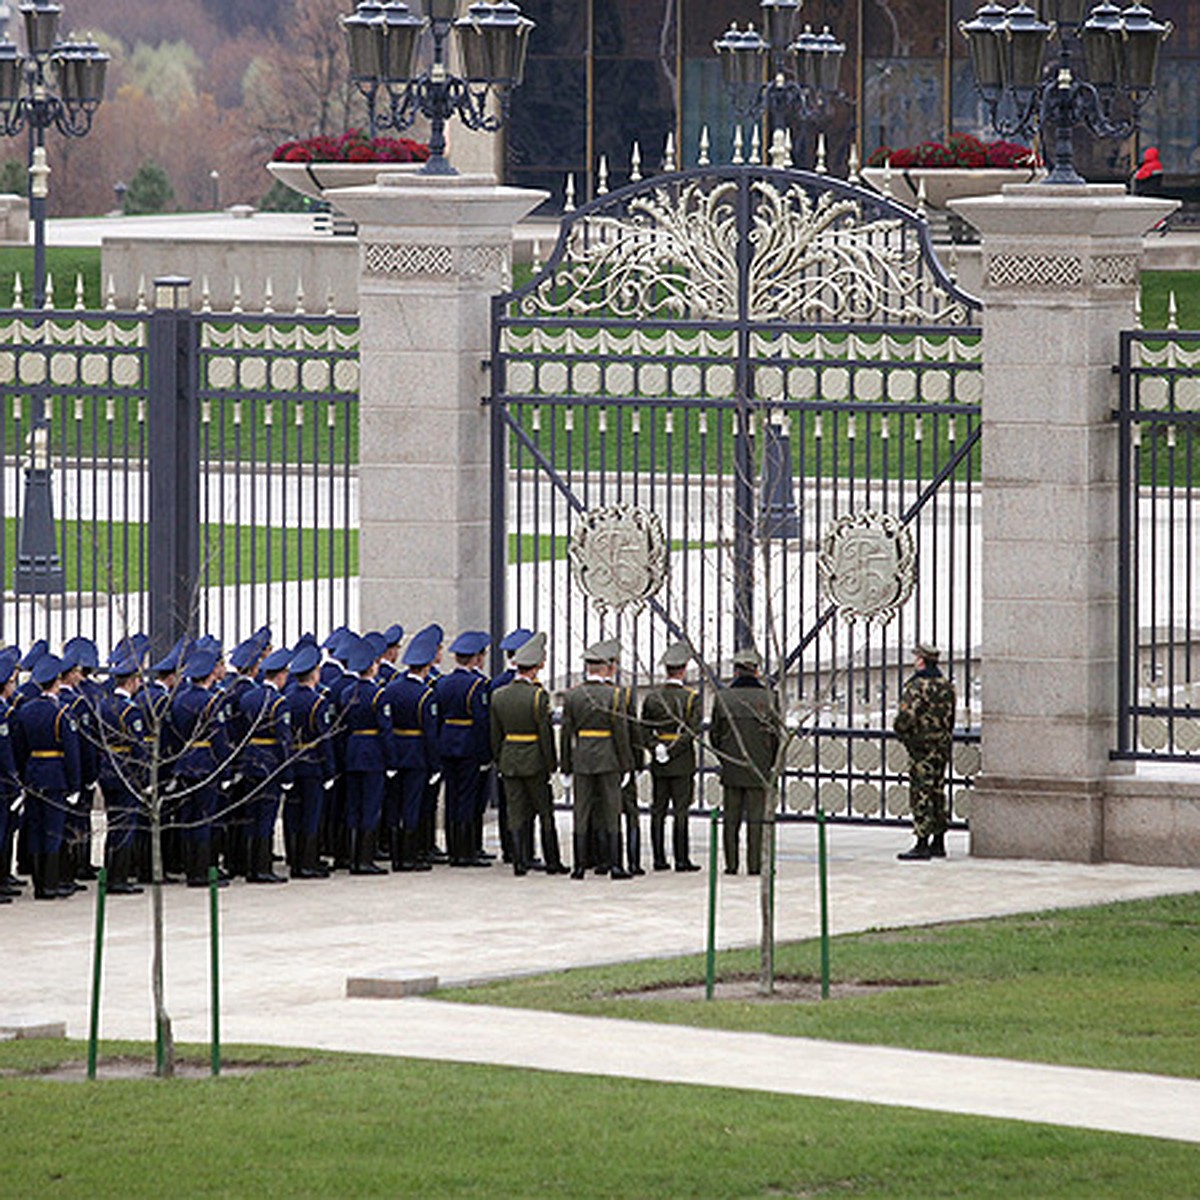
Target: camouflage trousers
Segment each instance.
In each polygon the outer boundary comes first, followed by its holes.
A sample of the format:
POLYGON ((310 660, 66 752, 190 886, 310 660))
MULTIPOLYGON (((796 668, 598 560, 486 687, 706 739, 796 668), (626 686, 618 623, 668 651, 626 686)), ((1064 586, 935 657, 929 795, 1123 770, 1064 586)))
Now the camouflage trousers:
POLYGON ((947 827, 947 814, 945 788, 945 779, 948 755, 941 751, 927 752, 912 755, 910 769, 910 805, 916 837, 927 837, 943 833, 947 827))

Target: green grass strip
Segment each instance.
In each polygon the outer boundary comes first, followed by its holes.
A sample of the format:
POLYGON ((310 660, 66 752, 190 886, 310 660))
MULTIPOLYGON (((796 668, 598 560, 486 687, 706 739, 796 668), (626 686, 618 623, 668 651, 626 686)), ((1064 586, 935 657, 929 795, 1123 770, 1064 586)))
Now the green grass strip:
MULTIPOLYGON (((932 986, 906 987, 824 1003, 760 1004, 719 1000, 703 1003, 622 997, 618 993, 705 980, 702 955, 566 972, 439 993, 445 999, 736 1030, 743 1030, 1120 1070, 1200 1077, 1200 1024, 1196 980, 1200 972, 1200 893, 1089 908, 1062 910, 983 921, 870 932, 835 938, 832 951, 833 981, 921 981, 932 986)), ((813 940, 779 945, 776 957, 777 976, 819 977, 819 942, 813 940)), ((757 949, 719 954, 718 978, 757 975, 757 949)), ((945 887, 954 887, 949 865, 945 887)))
MULTIPOLYGON (((102 1056, 98 1082, 75 1084, 0 1076, 0 1131, 6 1195, 81 1198, 162 1195, 165 1188, 185 1197, 573 1197, 703 1198, 832 1196, 923 1200, 949 1196, 982 1198, 1180 1196, 1195 1194, 1198 1150, 1191 1145, 1014 1122, 740 1091, 464 1065, 226 1046, 228 1066, 265 1061, 303 1063, 247 1075, 167 1081, 106 1079, 102 1056)), ((79 1043, 0 1044, 0 1071, 84 1058, 79 1043)), ((104 1045, 104 1055, 137 1052, 148 1061, 148 1047, 104 1045)), ((204 1047, 193 1048, 193 1059, 206 1063, 204 1047)))

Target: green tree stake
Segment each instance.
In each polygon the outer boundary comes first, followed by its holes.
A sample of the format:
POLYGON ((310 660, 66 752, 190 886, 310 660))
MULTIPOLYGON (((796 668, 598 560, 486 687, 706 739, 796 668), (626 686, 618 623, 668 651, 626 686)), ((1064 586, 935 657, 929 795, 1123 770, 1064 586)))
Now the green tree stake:
POLYGON ((211 1075, 219 1076, 221 1065, 220 1034, 219 944, 218 907, 218 872, 216 866, 209 866, 208 871, 210 906, 210 946, 211 1008, 212 1012, 211 1031, 211 1075))
POLYGON ((710 818, 708 923, 706 962, 706 1000, 713 1000, 715 981, 715 947, 717 884, 718 825, 720 817, 720 809, 713 807, 710 818))
POLYGON ((106 868, 100 867, 97 880, 97 897, 96 920, 88 1051, 87 1078, 95 1081, 97 1066, 99 1016, 100 1005, 107 877, 106 868))
POLYGON ((817 808, 818 836, 818 851, 820 914, 821 998, 828 999, 830 990, 830 949, 828 905, 828 876, 826 830, 826 817, 822 808, 817 808))

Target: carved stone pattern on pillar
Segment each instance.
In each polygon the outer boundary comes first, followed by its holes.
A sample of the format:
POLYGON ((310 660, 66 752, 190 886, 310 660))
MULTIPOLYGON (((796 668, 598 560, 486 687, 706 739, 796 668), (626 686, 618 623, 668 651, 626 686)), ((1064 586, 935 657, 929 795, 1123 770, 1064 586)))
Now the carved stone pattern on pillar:
POLYGON ((1097 255, 1093 262, 1093 277, 1095 285, 1101 287, 1132 287, 1138 285, 1140 277, 1140 266, 1139 257, 1134 254, 1097 255))
POLYGON ((365 272, 370 275, 449 276, 453 271, 453 250, 450 246, 402 244, 368 244, 363 247, 365 272))
POLYGON ((498 246, 481 245, 464 247, 461 252, 460 273, 465 276, 475 278, 491 275, 501 275, 506 272, 507 260, 504 250, 498 246))
POLYGON ((987 282, 991 287, 1026 287, 1040 289, 1080 288, 1083 284, 1083 261, 1078 255, 1037 255, 997 254, 988 261, 987 282))

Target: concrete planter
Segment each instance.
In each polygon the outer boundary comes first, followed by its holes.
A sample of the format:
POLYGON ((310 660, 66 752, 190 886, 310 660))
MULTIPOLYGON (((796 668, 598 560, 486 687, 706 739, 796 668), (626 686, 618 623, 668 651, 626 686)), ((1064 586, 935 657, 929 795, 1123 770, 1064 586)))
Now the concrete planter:
POLYGON ((920 186, 924 183, 926 207, 943 211, 949 200, 1000 193, 1005 184, 1024 184, 1036 182, 1045 176, 1044 168, 891 168, 890 173, 881 167, 867 167, 861 171, 864 182, 883 192, 885 174, 890 174, 890 190, 893 198, 911 207, 916 207, 920 186))
POLYGON ((333 189, 373 185, 381 174, 412 173, 419 171, 424 164, 380 162, 359 163, 341 162, 268 162, 267 169, 280 183, 313 200, 324 200, 326 192, 333 189))

